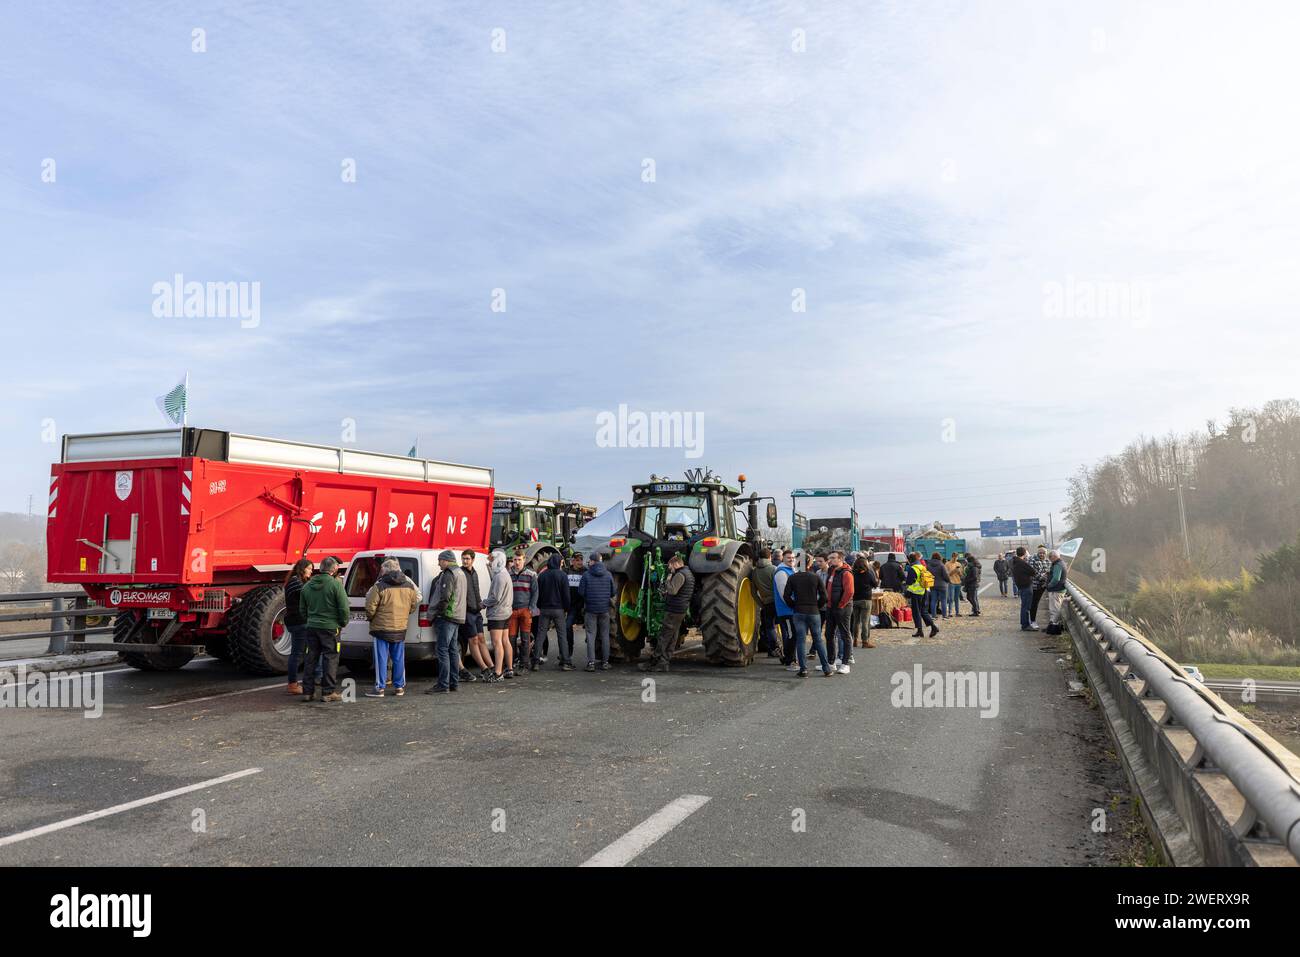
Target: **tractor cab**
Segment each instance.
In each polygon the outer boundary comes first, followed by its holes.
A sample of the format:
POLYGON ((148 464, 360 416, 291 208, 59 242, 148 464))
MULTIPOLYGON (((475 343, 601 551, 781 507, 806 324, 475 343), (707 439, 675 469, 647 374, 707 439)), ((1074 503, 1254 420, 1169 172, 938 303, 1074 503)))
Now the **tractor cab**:
POLYGON ((712 538, 736 539, 736 525, 732 502, 738 493, 736 489, 716 482, 653 482, 633 488, 633 502, 629 509, 628 536, 647 546, 658 547, 664 559, 675 553, 688 557, 691 550, 712 538))
POLYGON ((490 540, 492 549, 499 549, 508 553, 519 550, 524 551, 527 565, 535 570, 544 567, 551 554, 569 555, 577 530, 596 513, 594 508, 570 501, 541 499, 539 486, 537 497, 518 495, 498 495, 494 500, 490 540))

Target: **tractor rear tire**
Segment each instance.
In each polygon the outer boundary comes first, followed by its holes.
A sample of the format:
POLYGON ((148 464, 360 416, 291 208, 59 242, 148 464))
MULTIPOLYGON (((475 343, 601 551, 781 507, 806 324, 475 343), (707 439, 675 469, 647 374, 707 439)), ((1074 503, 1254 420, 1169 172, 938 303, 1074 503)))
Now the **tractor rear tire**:
MULTIPOLYGON (((611 613, 611 632, 613 639, 610 650, 612 660, 633 663, 639 659, 646 643, 644 622, 635 618, 626 618, 620 614, 617 607, 611 613)), ((624 603, 635 604, 640 587, 622 575, 614 575, 613 580, 613 590, 616 606, 624 603), (623 595, 626 588, 627 596, 623 595)))
POLYGON ((538 574, 546 570, 549 560, 552 555, 561 554, 563 562, 563 557, 561 551, 550 544, 543 544, 531 556, 526 559, 526 566, 538 574))
POLYGON ((290 642, 288 632, 283 623, 285 607, 284 589, 277 585, 260 586, 247 593, 231 611, 228 620, 226 640, 231 662, 242 671, 250 674, 263 675, 286 674, 290 642))
MULTIPOLYGON (((191 650, 178 650, 162 652, 119 652, 122 661, 131 667, 144 671, 172 671, 184 667, 196 654, 191 650)), ((114 642, 126 645, 134 643, 153 644, 160 629, 151 628, 143 615, 138 621, 131 612, 119 612, 114 621, 114 642)))
POLYGON ((700 629, 706 659, 712 663, 743 668, 753 661, 756 644, 757 602, 751 579, 753 563, 747 555, 737 553, 728 569, 701 578, 700 629))

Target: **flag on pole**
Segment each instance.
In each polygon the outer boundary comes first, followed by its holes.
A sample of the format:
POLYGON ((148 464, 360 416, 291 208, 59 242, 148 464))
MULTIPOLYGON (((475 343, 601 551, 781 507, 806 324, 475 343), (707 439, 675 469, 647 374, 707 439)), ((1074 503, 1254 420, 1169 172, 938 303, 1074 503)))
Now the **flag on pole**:
POLYGON ((1073 538, 1061 544, 1057 550, 1062 557, 1072 558, 1076 557, 1081 546, 1083 538, 1073 538))
POLYGON ((155 399, 159 411, 175 425, 183 425, 187 423, 188 405, 188 372, 183 379, 169 392, 155 399))
POLYGON ((417 458, 417 454, 418 438, 415 442, 411 447, 406 456, 412 458, 417 458))

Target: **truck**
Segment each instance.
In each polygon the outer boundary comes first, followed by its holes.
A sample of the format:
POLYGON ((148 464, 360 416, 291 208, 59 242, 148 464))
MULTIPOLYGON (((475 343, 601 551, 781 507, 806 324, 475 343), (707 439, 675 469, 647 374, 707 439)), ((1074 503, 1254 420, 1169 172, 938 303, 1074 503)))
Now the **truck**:
POLYGON ((284 622, 283 579, 296 560, 335 557, 346 567, 358 553, 382 554, 385 549, 487 549, 495 481, 492 469, 186 426, 174 429, 63 436, 60 462, 52 465, 47 519, 48 581, 79 585, 96 604, 115 611, 113 643, 72 643, 69 650, 116 650, 132 668, 161 671, 181 668, 202 650, 253 674, 285 673, 290 641, 284 622))
POLYGON ((872 527, 860 529, 860 550, 867 552, 885 551, 902 552, 906 549, 905 539, 901 530, 897 527, 872 527))
POLYGON ((699 629, 708 662, 741 667, 751 664, 757 642, 759 607, 751 576, 760 549, 765 543, 758 523, 758 502, 767 500, 767 527, 777 528, 776 500, 753 493, 743 498, 744 475, 739 476, 739 488, 724 483, 709 470, 692 470, 682 482, 657 476, 634 486, 627 533, 610 538, 607 568, 612 575, 616 608, 612 617, 612 654, 622 660, 636 661, 648 642, 657 644, 664 612, 659 587, 666 575, 666 563, 672 554, 681 554, 697 581, 680 642, 691 625, 699 629), (736 511, 744 508, 748 524, 743 535, 737 530, 736 511))
POLYGON ((954 533, 947 530, 944 524, 936 521, 913 533, 908 540, 908 549, 916 551, 927 558, 936 551, 946 560, 966 552, 967 548, 965 539, 956 537, 954 533))
POLYGON ((861 536, 856 509, 855 489, 851 487, 829 488, 799 488, 791 491, 792 513, 792 546, 795 550, 814 554, 834 550, 839 550, 846 553, 857 550, 860 546, 861 536), (847 516, 810 519, 798 510, 799 499, 823 499, 844 497, 851 498, 851 506, 847 516))
POLYGON ((946 560, 965 553, 967 549, 966 540, 958 538, 941 539, 937 538, 918 538, 912 542, 910 548, 927 558, 934 552, 938 552, 942 558, 946 560))
POLYGON ((577 531, 594 516, 596 509, 573 501, 542 499, 539 484, 535 497, 502 492, 495 496, 492 515, 491 548, 511 553, 518 548, 524 549, 526 565, 536 571, 544 569, 551 554, 560 553, 566 560, 572 552, 572 543, 577 531))

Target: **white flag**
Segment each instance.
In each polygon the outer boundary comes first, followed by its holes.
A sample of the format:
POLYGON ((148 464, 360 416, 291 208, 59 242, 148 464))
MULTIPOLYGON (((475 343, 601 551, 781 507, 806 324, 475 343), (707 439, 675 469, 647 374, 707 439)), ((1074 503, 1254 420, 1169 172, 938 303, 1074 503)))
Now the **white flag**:
POLYGON ((1080 549, 1083 539, 1081 538, 1073 538, 1065 542, 1058 546, 1057 550, 1062 557, 1068 558, 1072 558, 1076 557, 1080 549))
POLYGON ((175 425, 183 425, 187 422, 188 404, 188 372, 183 379, 169 392, 155 400, 159 411, 175 425))

